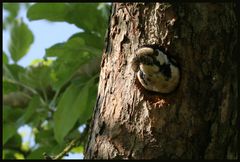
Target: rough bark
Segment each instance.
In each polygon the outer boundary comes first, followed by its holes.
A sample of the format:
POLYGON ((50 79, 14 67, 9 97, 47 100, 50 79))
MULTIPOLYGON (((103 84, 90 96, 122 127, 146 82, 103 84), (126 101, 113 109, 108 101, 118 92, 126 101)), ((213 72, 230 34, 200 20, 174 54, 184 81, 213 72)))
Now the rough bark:
POLYGON ((238 25, 235 10, 236 6, 232 3, 182 3, 178 4, 160 3, 138 3, 128 4, 117 3, 113 4, 108 35, 106 42, 107 43, 102 60, 97 102, 91 124, 89 139, 85 151, 85 159, 208 159, 239 159, 238 149, 239 123, 239 71, 237 57, 238 25), (147 91, 140 84, 131 68, 130 62, 134 55, 134 50, 145 44, 157 44, 165 48, 171 56, 175 58, 181 67, 181 81, 179 86, 173 93, 164 95, 147 91))

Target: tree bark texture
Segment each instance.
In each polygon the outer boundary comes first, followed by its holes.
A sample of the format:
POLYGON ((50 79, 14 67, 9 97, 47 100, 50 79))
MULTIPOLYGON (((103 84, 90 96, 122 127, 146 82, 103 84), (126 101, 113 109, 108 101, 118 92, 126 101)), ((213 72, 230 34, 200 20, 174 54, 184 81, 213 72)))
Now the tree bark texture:
POLYGON ((102 60, 97 102, 90 127, 90 133, 85 152, 85 159, 203 159, 239 159, 239 154, 239 66, 237 55, 239 55, 237 46, 239 29, 236 13, 235 4, 230 3, 131 3, 113 3, 112 10, 106 44, 102 60), (180 65, 181 71, 181 80, 178 88, 170 94, 161 94, 148 91, 143 88, 131 68, 131 60, 135 56, 134 51, 141 46, 146 44, 157 44, 166 49, 171 56, 175 58, 180 65))

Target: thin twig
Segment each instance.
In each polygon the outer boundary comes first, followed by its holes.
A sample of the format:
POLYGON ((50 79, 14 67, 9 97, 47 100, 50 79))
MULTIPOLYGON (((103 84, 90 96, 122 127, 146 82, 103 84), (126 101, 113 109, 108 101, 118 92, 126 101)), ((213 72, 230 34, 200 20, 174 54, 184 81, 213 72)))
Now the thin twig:
POLYGON ((87 123, 85 130, 84 128, 84 130, 81 134, 80 137, 73 139, 64 149, 64 150, 57 155, 53 157, 52 157, 45 153, 43 153, 44 158, 50 160, 57 160, 62 159, 66 154, 67 156, 67 153, 71 151, 71 149, 77 146, 78 142, 83 142, 83 140, 87 134, 88 132, 89 127, 87 123))
POLYGON ((72 140, 70 143, 63 151, 53 158, 53 160, 56 160, 61 159, 70 151, 72 151, 70 150, 76 146, 76 144, 80 138, 75 138, 77 139, 72 140))

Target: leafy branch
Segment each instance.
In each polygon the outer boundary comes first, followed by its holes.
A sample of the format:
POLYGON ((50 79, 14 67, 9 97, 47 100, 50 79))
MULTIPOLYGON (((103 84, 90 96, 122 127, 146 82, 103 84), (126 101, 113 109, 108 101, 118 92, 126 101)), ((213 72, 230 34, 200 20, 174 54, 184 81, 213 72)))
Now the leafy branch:
POLYGON ((74 139, 64 148, 62 152, 61 152, 57 155, 52 157, 52 156, 49 155, 45 152, 43 153, 44 159, 49 160, 59 160, 61 159, 69 153, 73 148, 77 146, 81 143, 83 143, 85 138, 86 138, 89 128, 88 124, 87 126, 81 134, 80 137, 78 137, 74 139))

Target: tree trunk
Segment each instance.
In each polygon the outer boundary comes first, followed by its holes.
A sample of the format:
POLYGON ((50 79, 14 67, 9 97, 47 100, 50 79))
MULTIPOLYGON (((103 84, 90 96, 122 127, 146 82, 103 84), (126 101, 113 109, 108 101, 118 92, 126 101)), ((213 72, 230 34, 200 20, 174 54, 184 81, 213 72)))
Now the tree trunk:
POLYGON ((239 30, 236 13, 236 5, 232 3, 182 3, 178 4, 160 3, 115 3, 112 7, 107 43, 102 60, 97 102, 91 124, 89 137, 85 152, 85 159, 206 159, 239 159, 239 145, 238 141, 239 131, 239 70, 237 58, 238 28, 239 30), (175 58, 180 65, 181 71, 181 80, 177 89, 169 94, 162 94, 145 90, 141 85, 131 67, 131 60, 135 56, 134 51, 141 46, 146 44, 157 44, 167 50, 170 55, 175 58))

